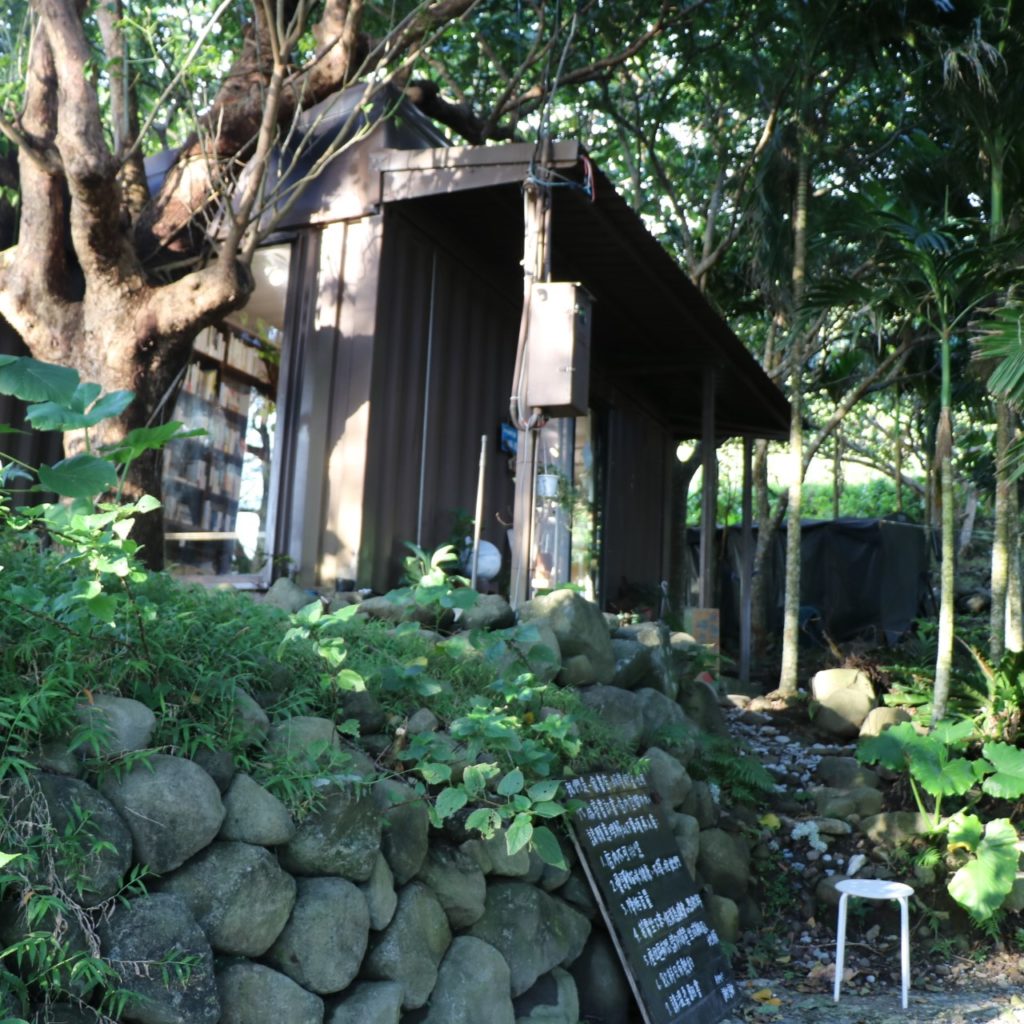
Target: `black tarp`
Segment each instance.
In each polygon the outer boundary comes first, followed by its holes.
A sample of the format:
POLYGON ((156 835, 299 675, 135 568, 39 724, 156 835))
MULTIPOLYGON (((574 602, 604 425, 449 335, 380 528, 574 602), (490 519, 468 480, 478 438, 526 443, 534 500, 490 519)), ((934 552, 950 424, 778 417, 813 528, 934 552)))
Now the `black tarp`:
MULTIPOLYGON (((845 518, 826 521, 807 521, 802 524, 801 553, 801 620, 809 637, 819 637, 822 629, 837 643, 859 637, 893 644, 906 634, 915 618, 929 612, 926 602, 929 591, 929 539, 924 527, 900 520, 845 518)), ((717 530, 717 551, 720 587, 721 631, 724 639, 736 639, 739 634, 739 576, 742 552, 740 527, 717 530)), ((783 616, 786 528, 777 531, 765 562, 767 611, 766 624, 769 634, 782 633, 783 616)), ((695 547, 700 534, 691 530, 691 544, 695 547)))

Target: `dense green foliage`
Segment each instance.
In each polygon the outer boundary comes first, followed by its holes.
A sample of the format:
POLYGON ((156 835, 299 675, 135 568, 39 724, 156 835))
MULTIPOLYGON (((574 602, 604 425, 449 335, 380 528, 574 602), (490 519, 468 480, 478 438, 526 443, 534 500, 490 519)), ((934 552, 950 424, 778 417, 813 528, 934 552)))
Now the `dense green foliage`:
MULTIPOLYGON (((532 626, 443 637, 411 620, 394 627, 359 616, 355 605, 327 613, 319 597, 293 616, 234 592, 189 588, 140 568, 131 534, 135 517, 153 510, 151 499, 121 505, 116 498, 127 462, 146 446, 158 446, 179 429, 174 424, 134 435, 118 446, 36 469, 12 462, 2 467, 5 477, 66 495, 66 501, 19 508, 0 490, 0 800, 5 808, 0 824, 0 896, 19 901, 31 929, 0 950, 0 981, 25 1013, 28 999, 87 998, 102 1020, 119 1018, 129 998, 94 939, 111 901, 90 907, 75 888, 75 866, 105 843, 84 816, 59 833, 33 794, 33 768, 50 756, 79 758, 87 780, 126 770, 156 750, 191 758, 218 751, 284 801, 297 820, 313 811, 322 799, 315 780, 325 774, 357 771, 367 784, 380 778, 404 779, 413 798, 424 800, 436 828, 458 814, 461 828, 490 837, 502 830, 510 853, 528 847, 550 863, 565 864, 560 839, 548 825, 568 811, 560 794, 562 778, 596 764, 626 766, 631 758, 571 691, 545 684, 553 658, 532 626), (314 751, 277 751, 238 717, 239 692, 256 699, 273 722, 303 714, 331 719, 353 745, 314 751), (134 698, 155 711, 157 727, 147 750, 109 757, 100 728, 81 712, 101 693, 134 698), (368 762, 347 703, 364 693, 381 708, 385 724, 368 762), (408 736, 403 724, 422 707, 436 714, 440 730, 408 736), (69 918, 89 941, 77 943, 58 924, 69 918), (102 490, 111 501, 88 497, 102 490)), ((0 360, 0 388, 28 400, 30 423, 75 423, 86 430, 126 400, 79 383, 76 373, 26 359, 0 360)), ((445 550, 410 558, 411 584, 390 598, 446 628, 454 610, 471 606, 477 595, 446 570, 454 554, 445 550)), ((146 869, 133 870, 117 899, 143 890, 146 869)), ((181 974, 190 964, 172 959, 145 968, 181 974)))

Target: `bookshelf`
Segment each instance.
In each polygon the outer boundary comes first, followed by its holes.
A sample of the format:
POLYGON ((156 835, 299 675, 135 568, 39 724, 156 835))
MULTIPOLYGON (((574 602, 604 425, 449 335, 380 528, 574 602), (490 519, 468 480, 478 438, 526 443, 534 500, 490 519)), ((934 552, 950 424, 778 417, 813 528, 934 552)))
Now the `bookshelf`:
POLYGON ((261 394, 273 399, 273 384, 270 371, 258 348, 246 343, 244 338, 225 330, 208 329, 196 339, 172 416, 188 429, 204 429, 207 434, 172 442, 165 450, 163 496, 167 562, 193 574, 225 575, 235 571, 239 545, 239 516, 251 410, 261 394))

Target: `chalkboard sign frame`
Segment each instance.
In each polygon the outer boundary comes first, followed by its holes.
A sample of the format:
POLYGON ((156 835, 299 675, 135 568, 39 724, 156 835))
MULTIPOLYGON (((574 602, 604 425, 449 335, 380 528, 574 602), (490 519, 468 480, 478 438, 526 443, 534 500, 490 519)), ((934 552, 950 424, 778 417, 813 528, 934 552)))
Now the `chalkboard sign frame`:
POLYGON ((570 835, 645 1024, 718 1024, 740 996, 716 932, 707 923, 703 902, 658 803, 654 799, 647 777, 626 772, 603 772, 575 778, 566 782, 567 795, 582 802, 571 824, 570 835))

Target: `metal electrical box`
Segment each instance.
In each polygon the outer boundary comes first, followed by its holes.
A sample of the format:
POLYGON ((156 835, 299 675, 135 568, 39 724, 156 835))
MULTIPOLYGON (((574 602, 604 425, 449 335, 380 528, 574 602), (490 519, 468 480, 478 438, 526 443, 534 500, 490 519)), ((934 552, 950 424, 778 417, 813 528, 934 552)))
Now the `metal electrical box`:
POLYGON ((584 415, 588 412, 589 394, 592 299, 581 285, 571 282, 533 283, 531 290, 527 342, 527 373, 526 404, 530 407, 539 407, 552 416, 584 415))

